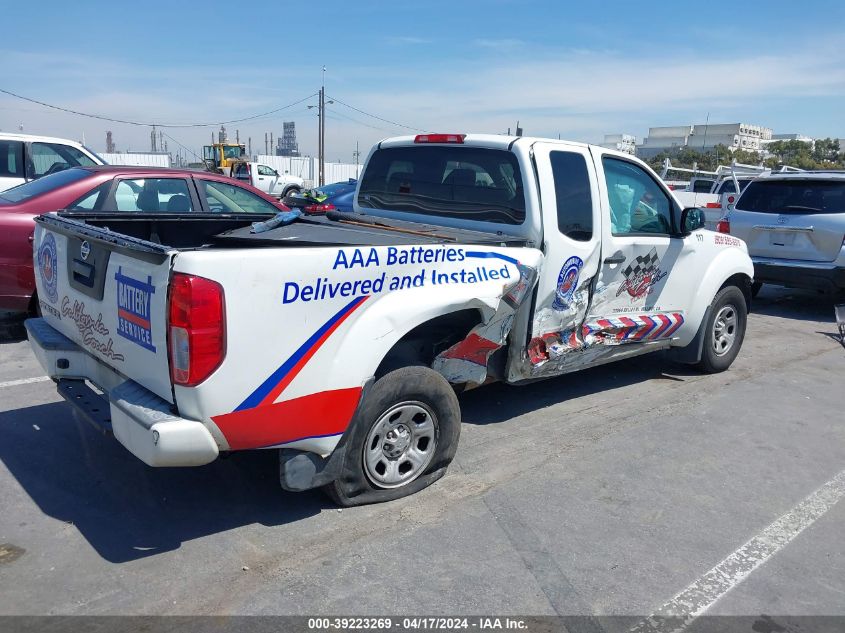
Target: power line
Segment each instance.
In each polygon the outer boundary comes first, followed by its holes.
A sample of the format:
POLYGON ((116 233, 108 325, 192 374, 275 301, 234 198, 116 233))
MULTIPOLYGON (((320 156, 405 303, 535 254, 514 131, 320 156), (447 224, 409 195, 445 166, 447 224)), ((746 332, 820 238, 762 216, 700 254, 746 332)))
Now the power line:
POLYGON ((161 133, 166 137, 188 152, 201 161, 202 161, 202 158, 190 149, 168 134, 162 131, 161 133))
POLYGON ((393 121, 384 118, 364 111, 346 103, 333 96, 327 97, 337 103, 367 116, 395 126, 415 131, 426 132, 426 130, 406 125, 393 121))
POLYGON ((392 130, 381 126, 377 126, 369 124, 344 114, 334 109, 333 113, 327 113, 327 118, 338 121, 346 120, 372 129, 388 132, 392 132, 392 130))
POLYGON ((45 107, 80 116, 117 123, 148 127, 154 126, 164 128, 186 128, 213 127, 253 120, 271 115, 299 104, 317 95, 314 93, 285 106, 263 113, 232 120, 209 123, 174 124, 132 121, 77 111, 72 109, 50 104, 0 88, 0 93, 6 94, 13 97, 45 107))

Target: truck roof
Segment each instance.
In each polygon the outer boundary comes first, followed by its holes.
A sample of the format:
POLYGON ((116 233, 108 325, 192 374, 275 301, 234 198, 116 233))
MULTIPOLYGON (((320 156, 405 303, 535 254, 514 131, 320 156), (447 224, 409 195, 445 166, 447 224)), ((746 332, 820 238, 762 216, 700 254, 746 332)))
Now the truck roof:
MULTIPOLYGON (((591 146, 585 143, 565 140, 539 137, 487 134, 465 134, 462 145, 509 150, 515 143, 529 145, 539 141, 551 143, 564 143, 568 145, 575 145, 586 148, 591 146)), ((378 143, 379 148, 415 145, 416 135, 401 136, 386 138, 378 143)), ((603 151, 610 151, 598 146, 594 146, 603 151)))

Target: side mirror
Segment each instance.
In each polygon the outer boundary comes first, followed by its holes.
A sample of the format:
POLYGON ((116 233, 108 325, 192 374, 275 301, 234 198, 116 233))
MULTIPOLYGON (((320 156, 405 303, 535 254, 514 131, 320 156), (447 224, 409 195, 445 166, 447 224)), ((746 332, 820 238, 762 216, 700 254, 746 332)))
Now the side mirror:
POLYGON ((685 236, 690 234, 694 231, 705 227, 705 219, 703 210, 695 207, 683 209, 680 220, 681 232, 685 236))

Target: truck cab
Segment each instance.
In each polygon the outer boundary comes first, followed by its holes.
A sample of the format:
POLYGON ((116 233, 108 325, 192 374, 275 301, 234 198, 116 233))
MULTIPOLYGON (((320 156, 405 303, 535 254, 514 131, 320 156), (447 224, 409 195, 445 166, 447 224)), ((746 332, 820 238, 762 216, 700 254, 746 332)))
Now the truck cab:
POLYGON ((238 161, 231 164, 231 177, 251 185, 268 194, 280 199, 288 195, 301 192, 304 183, 303 179, 285 172, 281 173, 276 169, 268 165, 256 162, 246 161, 238 161))

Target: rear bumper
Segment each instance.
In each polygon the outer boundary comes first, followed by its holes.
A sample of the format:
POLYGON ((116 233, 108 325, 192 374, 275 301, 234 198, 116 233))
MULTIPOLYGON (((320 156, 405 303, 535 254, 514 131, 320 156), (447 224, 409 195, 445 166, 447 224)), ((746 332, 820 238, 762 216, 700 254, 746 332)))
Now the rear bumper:
POLYGON ((173 406, 135 382, 127 379, 93 357, 72 341, 54 329, 43 319, 28 319, 25 323, 33 351, 47 374, 58 383, 58 391, 73 408, 74 414, 93 424, 101 432, 110 433, 134 455, 150 466, 197 466, 209 463, 218 457, 219 449, 209 429, 201 422, 180 417, 172 412, 173 406), (86 380, 102 390, 102 394, 89 387, 86 380))
POLYGON ((845 267, 836 265, 810 262, 796 262, 758 258, 752 258, 754 265, 754 280, 758 282, 769 283, 791 287, 821 290, 827 292, 833 292, 845 289, 845 267))

